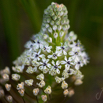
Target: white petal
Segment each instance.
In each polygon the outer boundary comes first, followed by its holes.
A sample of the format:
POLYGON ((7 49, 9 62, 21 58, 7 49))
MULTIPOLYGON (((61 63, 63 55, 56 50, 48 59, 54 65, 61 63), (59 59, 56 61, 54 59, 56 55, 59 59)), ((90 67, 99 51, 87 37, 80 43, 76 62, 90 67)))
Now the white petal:
POLYGON ((48 55, 48 58, 52 58, 52 55, 48 55))
POLYGON ((61 64, 66 64, 66 61, 61 61, 61 64))
POLYGON ((61 63, 58 61, 57 60, 56 65, 59 65, 61 63))
POLYGON ((63 54, 66 55, 67 55, 66 51, 64 50, 63 49, 63 54))
POLYGON ((55 63, 52 59, 52 64, 55 65, 55 63))
POLYGON ((48 63, 47 66, 48 67, 50 68, 51 66, 52 65, 48 63))
POLYGON ((76 71, 77 70, 79 70, 79 65, 77 63, 75 66, 76 71))
POLYGON ((65 55, 65 59, 67 62, 67 57, 65 55))
POLYGON ((60 70, 58 69, 56 70, 57 74, 60 74, 60 70))
POLYGON ((39 69, 42 70, 43 70, 43 66, 39 66, 39 69))

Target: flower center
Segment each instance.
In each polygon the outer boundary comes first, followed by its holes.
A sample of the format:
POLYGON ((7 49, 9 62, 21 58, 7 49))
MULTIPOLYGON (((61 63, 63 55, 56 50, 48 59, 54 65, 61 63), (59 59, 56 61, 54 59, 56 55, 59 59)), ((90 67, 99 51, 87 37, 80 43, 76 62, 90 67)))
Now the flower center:
POLYGON ((46 47, 44 47, 44 50, 46 50, 46 47))
POLYGON ((58 55, 54 54, 53 53, 53 57, 56 57, 58 55))
POLYGON ((80 62, 77 63, 80 64, 80 62))
POLYGON ((67 61, 67 64, 70 64, 70 61, 67 61))
POLYGON ((39 43, 41 42, 37 41, 38 44, 41 44, 39 43))
POLYGON ((65 48, 62 46, 61 48, 64 50, 65 48))
POLYGON ((44 66, 48 65, 44 62, 43 65, 44 66))
POLYGON ((36 59, 39 55, 37 54, 35 55, 36 59))
POLYGON ((56 65, 53 67, 56 69, 59 67, 56 65))
POLYGON ((69 73, 71 73, 70 69, 68 72, 69 73))
POLYGON ((78 52, 75 52, 76 55, 78 55, 78 52))

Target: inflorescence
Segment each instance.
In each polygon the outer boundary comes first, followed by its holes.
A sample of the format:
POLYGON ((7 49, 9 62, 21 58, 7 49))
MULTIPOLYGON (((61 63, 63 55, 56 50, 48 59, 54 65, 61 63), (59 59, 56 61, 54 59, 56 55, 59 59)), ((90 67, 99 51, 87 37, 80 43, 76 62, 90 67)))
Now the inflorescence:
POLYGON ((18 57, 14 62, 13 61, 14 65, 12 68, 13 72, 13 74, 10 73, 10 69, 7 67, 3 70, 0 71, 1 78, 0 80, 0 84, 4 85, 5 89, 4 90, 2 86, 0 86, 0 97, 3 101, 2 97, 6 97, 6 101, 10 102, 14 101, 18 101, 13 95, 13 90, 17 91, 17 95, 23 97, 21 98, 25 97, 24 100, 28 96, 32 98, 33 97, 37 102, 41 99, 44 102, 51 98, 48 97, 54 92, 53 89, 56 86, 60 86, 61 90, 65 97, 67 96, 71 97, 74 93, 74 90, 72 86, 77 85, 79 85, 83 83, 82 79, 84 77, 80 70, 80 68, 87 64, 88 62, 88 56, 84 50, 83 46, 79 40, 77 40, 77 35, 72 31, 68 33, 68 29, 70 28, 68 17, 68 12, 66 7, 62 4, 52 3, 44 12, 43 20, 40 32, 37 34, 32 36, 31 40, 28 41, 25 46, 25 50, 20 57, 18 57), (31 97, 31 93, 32 94, 34 95, 31 97))

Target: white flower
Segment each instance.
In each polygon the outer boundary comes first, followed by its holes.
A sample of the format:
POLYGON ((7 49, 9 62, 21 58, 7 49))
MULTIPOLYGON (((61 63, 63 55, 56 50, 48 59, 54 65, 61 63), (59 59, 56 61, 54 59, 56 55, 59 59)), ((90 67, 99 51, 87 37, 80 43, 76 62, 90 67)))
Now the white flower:
POLYGON ((5 94, 3 89, 0 89, 0 99, 2 96, 3 98, 5 94))
POLYGON ((52 90, 51 92, 51 86, 49 86, 43 91, 47 94, 51 94, 52 90))
POLYGON ((51 51, 52 46, 43 46, 42 48, 43 52, 47 52, 50 53, 51 51))
POLYGON ((76 85, 80 85, 84 82, 80 79, 77 79, 74 83, 76 85))
POLYGON ((21 96, 24 96, 24 89, 21 89, 17 91, 19 92, 21 96))
POLYGON ((57 59, 57 57, 61 56, 61 52, 59 51, 60 52, 57 51, 51 55, 48 55, 48 58, 57 59))
POLYGON ((69 34, 68 39, 68 40, 73 42, 74 41, 77 39, 77 34, 76 36, 72 30, 69 34))
POLYGON ((36 61, 38 60, 32 60, 32 62, 31 62, 33 66, 38 67, 40 64, 41 63, 36 61))
POLYGON ((69 55, 72 56, 74 62, 77 62, 80 58, 80 51, 79 51, 75 49, 71 50, 69 53, 69 55))
POLYGON ((11 67, 13 68, 11 69, 15 72, 22 73, 24 69, 24 65, 20 66, 11 67))
POLYGON ((20 75, 18 74, 12 74, 12 79, 16 81, 18 81, 20 79, 20 75))
POLYGON ((38 82, 37 85, 41 88, 45 86, 45 81, 41 80, 39 84, 38 82))
POLYGON ((55 79, 57 83, 61 83, 64 79, 62 76, 61 78, 57 76, 56 75, 55 79))
POLYGON ((73 51, 73 49, 76 50, 80 51, 82 49, 80 48, 81 44, 79 40, 77 41, 79 42, 72 42, 74 43, 70 44, 70 49, 71 47, 73 51))
POLYGON ((35 88, 33 89, 33 93, 36 97, 37 96, 39 92, 39 88, 35 88))
POLYGON ((9 75, 7 74, 3 74, 2 77, 5 81, 9 81, 9 75))
POLYGON ((61 60, 61 64, 65 64, 66 68, 67 66, 69 70, 70 66, 74 64, 72 61, 72 57, 70 57, 67 59, 66 55, 64 59, 66 60, 62 61, 61 60))
POLYGON ((33 43, 30 41, 28 41, 25 45, 24 47, 28 49, 31 49, 29 48, 33 47, 33 43))
POLYGON ((68 97, 69 96, 70 97, 74 95, 74 90, 73 89, 69 89, 68 97))
POLYGON ((57 51, 64 54, 65 55, 67 55, 66 48, 67 47, 62 45, 60 46, 56 46, 56 51, 57 51))
POLYGON ((81 52, 80 56, 81 55, 82 62, 86 65, 88 62, 88 56, 85 52, 81 52))
POLYGON ((25 80, 25 82, 28 86, 32 86, 33 84, 33 79, 28 79, 30 80, 25 80))
POLYGON ((61 69, 61 66, 59 61, 56 61, 56 64, 53 60, 52 63, 53 65, 49 72, 52 76, 53 75, 60 74, 60 70, 58 69, 61 69))
POLYGON ((50 67, 51 67, 51 64, 47 62, 49 62, 49 59, 47 59, 43 58, 42 61, 44 61, 40 63, 41 65, 40 67, 39 65, 39 69, 42 71, 44 72, 42 73, 47 73, 48 72, 50 67))
POLYGON ((24 82, 22 82, 17 85, 17 90, 25 89, 24 88, 24 82))
POLYGON ((12 95, 11 97, 10 95, 6 97, 7 101, 10 103, 12 103, 13 100, 12 95))
POLYGON ((5 67, 5 69, 1 70, 0 69, 0 73, 1 75, 6 74, 10 75, 10 71, 9 67, 5 67))
POLYGON ((46 102, 47 100, 47 95, 41 95, 43 101, 46 102))
POLYGON ((75 65, 75 69, 78 70, 79 70, 79 68, 83 66, 83 65, 82 61, 78 60, 79 61, 76 61, 75 65))
POLYGON ((37 67, 32 67, 30 65, 26 71, 27 73, 32 74, 37 71, 37 67))
POLYGON ((63 92, 64 96, 66 97, 68 94, 69 93, 68 89, 65 89, 63 92))
POLYGON ((11 87, 11 84, 5 84, 5 87, 7 91, 10 91, 11 87))
POLYGON ((80 70, 76 70, 76 71, 75 75, 77 79, 83 79, 84 75, 83 76, 80 70))
POLYGON ((40 54, 41 52, 41 50, 39 50, 38 54, 37 52, 33 52, 32 59, 37 60, 38 60, 39 62, 40 58, 44 58, 44 54, 40 54))
POLYGON ((36 79, 37 78, 39 80, 44 80, 44 74, 40 73, 42 74, 37 75, 36 79))
POLYGON ((42 44, 40 40, 36 40, 33 46, 33 49, 34 51, 41 48, 42 46, 42 44))
POLYGON ((64 80, 61 85, 62 89, 64 89, 68 88, 68 85, 64 80))

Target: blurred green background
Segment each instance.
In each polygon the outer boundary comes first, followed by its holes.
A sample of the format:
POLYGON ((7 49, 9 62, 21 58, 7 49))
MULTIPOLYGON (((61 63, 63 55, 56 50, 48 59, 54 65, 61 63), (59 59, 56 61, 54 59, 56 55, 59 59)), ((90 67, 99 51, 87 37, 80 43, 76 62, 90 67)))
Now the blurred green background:
POLYGON ((103 103, 103 92, 99 100, 96 99, 96 94, 101 92, 101 88, 103 87, 103 0, 53 0, 55 1, 49 0, 40 0, 42 1, 36 0, 0 0, 0 68, 2 69, 6 66, 12 67, 12 61, 16 59, 23 51, 25 42, 28 41, 32 34, 39 32, 41 25, 43 16, 43 12, 46 7, 51 4, 51 2, 63 3, 67 7, 68 11, 68 17, 70 21, 70 30, 73 30, 78 36, 78 37, 86 49, 86 51, 89 55, 90 59, 90 63, 86 66, 81 69, 81 70, 85 76, 83 85, 79 86, 75 88, 75 95, 66 102, 69 103, 103 103))

